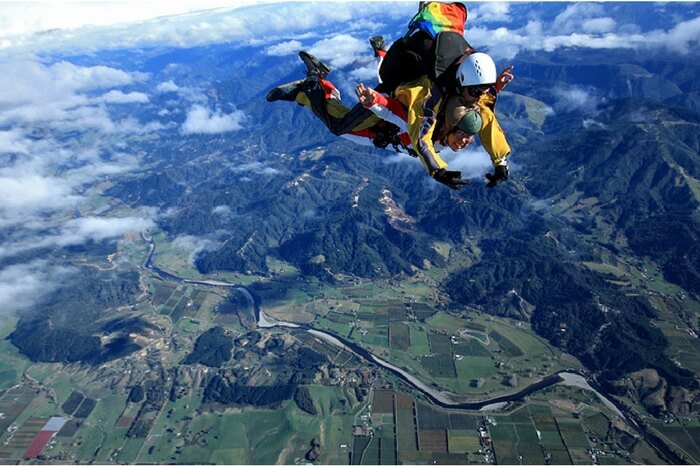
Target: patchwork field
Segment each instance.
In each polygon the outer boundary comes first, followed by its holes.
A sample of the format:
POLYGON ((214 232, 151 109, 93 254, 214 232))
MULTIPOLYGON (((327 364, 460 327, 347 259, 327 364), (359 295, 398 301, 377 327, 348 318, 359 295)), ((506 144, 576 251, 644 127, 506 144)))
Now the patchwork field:
MULTIPOLYGON (((56 364, 30 364, 6 341, 0 342, 0 412, 1 442, 0 461, 18 461, 50 417, 63 416, 67 423, 41 452, 42 457, 68 462, 268 464, 305 462, 313 441, 322 444, 324 464, 390 464, 401 463, 482 464, 493 460, 518 464, 590 464, 590 448, 601 448, 611 454, 600 459, 600 463, 630 462, 632 458, 656 459, 652 448, 637 439, 628 445, 630 457, 613 456, 621 437, 612 415, 591 397, 558 388, 532 395, 529 401, 503 413, 445 411, 427 403, 415 393, 395 389, 402 384, 351 352, 331 345, 305 332, 295 332, 293 338, 326 357, 335 370, 364 369, 370 380, 387 385, 385 389, 369 388, 364 393, 328 371, 318 376, 326 385, 315 383, 307 386, 317 415, 302 411, 293 401, 285 401, 275 409, 256 409, 251 407, 202 405, 202 394, 206 380, 206 369, 189 369, 180 389, 169 392, 148 391, 137 401, 128 400, 130 388, 145 381, 169 381, 198 334, 215 325, 225 326, 236 336, 246 333, 239 312, 251 313, 248 303, 235 298, 235 291, 171 282, 149 277, 148 299, 137 306, 157 322, 158 331, 137 356, 104 364, 98 372, 56 364), (16 385, 21 370, 35 382, 16 385)), ((437 387, 479 399, 515 391, 561 369, 578 367, 576 362, 556 350, 532 332, 528 325, 471 311, 462 313, 446 312, 429 300, 406 297, 388 287, 369 283, 320 291, 312 284, 294 287, 291 282, 257 284, 256 292, 276 318, 326 329, 349 339, 437 387)), ((695 440, 700 426, 679 423, 671 428, 657 426, 672 441, 691 456, 699 452, 695 440)), ((693 341, 674 328, 663 328, 683 359, 695 355, 693 341)), ((431 289, 417 286, 405 289, 423 293, 431 289)))

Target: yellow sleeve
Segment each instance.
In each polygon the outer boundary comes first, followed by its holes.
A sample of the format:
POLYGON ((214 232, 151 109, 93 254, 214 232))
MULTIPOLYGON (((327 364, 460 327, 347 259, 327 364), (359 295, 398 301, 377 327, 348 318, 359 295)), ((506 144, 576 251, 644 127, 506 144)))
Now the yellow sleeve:
POLYGON ((494 113, 495 105, 495 97, 489 93, 482 96, 478 103, 482 120, 482 127, 479 134, 482 144, 492 160, 493 166, 505 165, 507 162, 507 158, 511 151, 511 149, 504 133, 494 113))
POLYGON ((436 127, 437 115, 442 103, 439 93, 431 92, 431 83, 426 75, 415 80, 400 86, 395 91, 395 98, 401 102, 407 109, 407 127, 413 149, 421 160, 431 176, 438 170, 447 167, 447 163, 440 157, 435 149, 432 138, 436 127))

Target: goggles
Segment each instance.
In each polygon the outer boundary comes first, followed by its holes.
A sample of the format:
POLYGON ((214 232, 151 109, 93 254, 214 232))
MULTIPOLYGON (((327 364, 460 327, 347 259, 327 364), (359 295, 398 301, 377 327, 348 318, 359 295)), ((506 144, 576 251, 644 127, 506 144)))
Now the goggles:
POLYGON ((479 97, 485 93, 490 89, 491 85, 481 85, 477 86, 466 86, 464 89, 466 90, 467 94, 473 97, 479 97))

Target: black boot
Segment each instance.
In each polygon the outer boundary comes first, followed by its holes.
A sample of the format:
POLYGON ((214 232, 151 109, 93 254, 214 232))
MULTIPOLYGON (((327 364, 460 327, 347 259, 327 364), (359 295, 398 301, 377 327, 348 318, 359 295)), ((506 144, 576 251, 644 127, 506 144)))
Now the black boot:
POLYGON ((299 80, 284 84, 283 84, 274 88, 267 94, 266 99, 269 103, 270 102, 281 100, 288 101, 295 101, 296 97, 302 86, 305 80, 299 80))
POLYGON ((375 57, 381 56, 377 53, 380 51, 386 52, 386 48, 383 36, 374 36, 369 39, 370 46, 371 45, 375 55, 375 57))
POLYGON ((300 51, 299 55, 301 59, 307 67, 307 77, 317 77, 323 79, 331 72, 331 68, 327 65, 312 55, 304 51, 300 51))

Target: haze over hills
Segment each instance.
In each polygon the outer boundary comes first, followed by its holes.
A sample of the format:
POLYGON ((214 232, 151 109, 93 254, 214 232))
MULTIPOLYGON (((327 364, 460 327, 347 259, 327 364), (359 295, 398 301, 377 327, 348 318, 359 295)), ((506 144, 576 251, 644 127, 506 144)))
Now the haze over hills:
MULTIPOLYGON (((160 325, 146 319, 140 304, 153 289, 145 284, 147 248, 137 236, 145 230, 178 268, 165 270, 189 278, 245 277, 254 293, 279 277, 286 266, 300 272, 285 294, 293 302, 295 288, 311 283, 328 288, 354 280, 403 285, 416 278, 431 280, 436 301, 454 316, 479 312, 529 323, 538 335, 578 359, 608 393, 638 400, 652 414, 697 415, 699 340, 688 336, 689 348, 678 349, 674 331, 698 335, 700 311, 700 216, 700 95, 698 49, 700 7, 694 3, 642 4, 477 4, 471 9, 466 38, 494 55, 500 68, 513 63, 516 79, 498 99, 497 113, 512 145, 511 179, 494 190, 485 188, 483 176, 491 167, 478 143, 463 154, 446 154, 451 167, 462 170, 473 183, 456 192, 430 180, 418 160, 335 138, 301 106, 286 102, 267 103, 263 97, 271 87, 304 76, 297 52, 307 49, 333 65, 332 77, 351 106, 355 82, 373 83, 375 65, 366 38, 377 33, 396 39, 415 8, 415 4, 349 4, 330 12, 303 3, 201 12, 193 18, 212 27, 198 36, 191 17, 171 17, 104 32, 86 30, 82 46, 54 31, 37 37, 38 51, 25 44, 0 51, 8 94, 0 100, 0 243, 0 316, 18 319, 7 339, 32 361, 74 363, 95 367, 140 351, 160 325), (658 378, 655 397, 645 397, 639 371, 652 371, 658 378), (267 31, 258 30, 260 17, 269 18, 267 31), (149 43, 143 28, 151 29, 155 38, 149 43)), ((248 399, 248 389, 235 393, 234 376, 220 373, 206 386, 208 400, 248 399)), ((288 367, 277 375, 284 390, 270 389, 285 400, 313 377, 296 377, 288 367)), ((292 365, 303 363, 280 352, 292 344, 278 340, 269 350, 292 365)))

